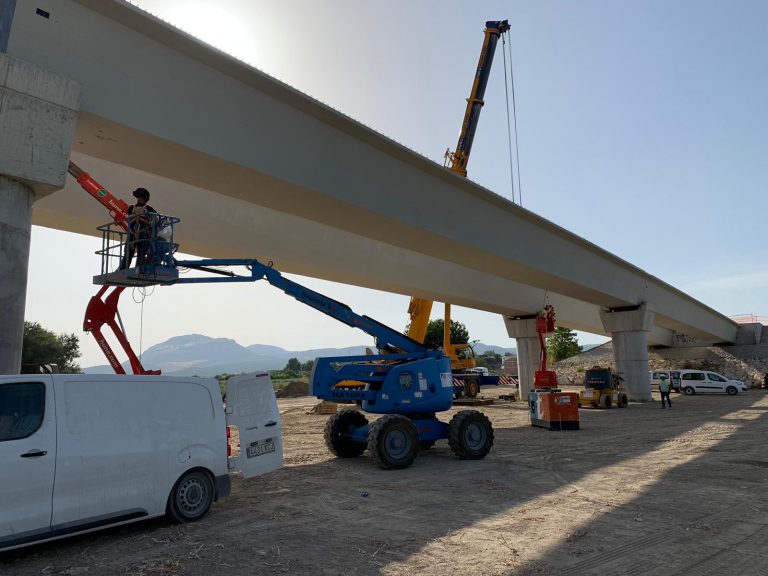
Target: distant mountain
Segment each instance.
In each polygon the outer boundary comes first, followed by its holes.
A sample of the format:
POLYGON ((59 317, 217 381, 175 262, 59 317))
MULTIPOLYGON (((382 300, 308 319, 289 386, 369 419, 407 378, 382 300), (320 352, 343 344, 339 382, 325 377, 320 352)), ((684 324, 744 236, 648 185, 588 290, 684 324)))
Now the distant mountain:
MULTIPOLYGON (((141 356, 142 364, 148 369, 160 369, 165 375, 178 376, 214 376, 218 374, 276 370, 284 368, 288 360, 293 357, 305 362, 319 357, 365 355, 367 347, 363 345, 340 348, 325 348, 297 351, 290 351, 277 346, 258 344, 243 346, 231 339, 223 338, 213 338, 199 334, 191 334, 171 338, 147 349, 141 356)), ((475 343, 473 347, 479 356, 490 349, 502 355, 506 353, 515 354, 515 347, 508 348, 480 343, 475 343)), ((96 374, 113 373, 110 365, 98 365, 85 368, 85 373, 96 374)), ((122 365, 129 372, 129 366, 127 362, 122 365)))
POLYGON ((472 345, 476 355, 481 355, 485 354, 489 350, 494 352, 503 356, 508 353, 516 355, 516 347, 502 347, 494 345, 487 345, 480 342, 472 345))

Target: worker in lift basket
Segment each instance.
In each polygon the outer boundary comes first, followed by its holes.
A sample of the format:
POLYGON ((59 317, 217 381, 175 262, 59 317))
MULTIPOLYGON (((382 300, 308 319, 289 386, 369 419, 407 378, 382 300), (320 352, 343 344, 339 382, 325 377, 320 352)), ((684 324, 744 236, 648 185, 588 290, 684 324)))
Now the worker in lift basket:
POLYGON ((661 374, 659 384, 659 389, 661 396, 661 408, 664 409, 665 407, 665 397, 669 408, 671 408, 670 391, 670 385, 665 374, 661 374))
POLYGON ((120 266, 120 270, 129 268, 134 255, 137 254, 137 267, 143 265, 148 252, 151 248, 148 241, 152 230, 153 220, 158 212, 148 204, 150 193, 146 188, 139 187, 132 193, 136 200, 136 204, 129 207, 127 212, 129 225, 128 238, 124 256, 120 266))

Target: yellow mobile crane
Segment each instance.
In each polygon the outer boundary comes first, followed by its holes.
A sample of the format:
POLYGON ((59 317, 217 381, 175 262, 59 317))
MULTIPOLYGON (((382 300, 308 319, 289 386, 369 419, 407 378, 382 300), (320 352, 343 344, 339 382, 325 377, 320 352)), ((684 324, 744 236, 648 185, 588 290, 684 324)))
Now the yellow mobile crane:
MULTIPOLYGON (((467 166, 481 110, 484 103, 483 99, 487 84, 497 44, 501 35, 509 29, 508 20, 501 21, 487 21, 484 33, 484 39, 472 88, 467 104, 461 130, 455 151, 445 150, 446 167, 465 178, 467 174, 467 166)), ((476 396, 483 381, 482 375, 471 372, 476 365, 474 352, 470 344, 452 344, 450 340, 450 303, 445 303, 443 346, 444 353, 450 358, 455 380, 463 383, 463 395, 471 398, 476 396)), ((424 343, 433 301, 412 296, 408 309, 410 323, 407 335, 418 342, 424 343)))

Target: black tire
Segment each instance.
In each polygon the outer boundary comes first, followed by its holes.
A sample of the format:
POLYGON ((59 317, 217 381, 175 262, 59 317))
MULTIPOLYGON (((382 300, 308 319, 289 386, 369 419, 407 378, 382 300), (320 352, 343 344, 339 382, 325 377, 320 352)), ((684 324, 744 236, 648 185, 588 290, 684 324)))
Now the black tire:
POLYGON ((726 393, 729 395, 734 395, 738 394, 738 390, 734 386, 730 386, 726 388, 726 393))
POLYGON ((686 386, 683 390, 685 394, 691 396, 696 394, 694 393, 696 393, 694 388, 690 386, 686 386))
POLYGON ((628 399, 627 395, 623 393, 619 395, 619 405, 618 403, 619 408, 624 408, 628 407, 628 399))
POLYGON ((475 398, 479 393, 479 385, 478 380, 474 378, 464 380, 464 396, 468 398, 475 398))
POLYGON ((607 394, 603 395, 601 403, 603 408, 608 409, 612 407, 611 395, 610 394, 607 394))
POLYGON ((483 413, 472 410, 465 410, 454 415, 449 424, 448 439, 452 452, 461 459, 482 459, 489 453, 494 441, 494 432, 491 422, 483 413))
POLYGON ((411 420, 401 415, 392 414, 384 416, 372 423, 369 430, 367 447, 375 464, 384 469, 402 469, 410 466, 418 455, 420 448, 420 444, 417 429, 411 420))
POLYGON ((214 500, 214 486, 211 476, 205 471, 198 469, 187 472, 176 482, 169 496, 166 513, 172 520, 181 523, 194 522, 206 515, 214 500))
POLYGON ((350 426, 361 427, 368 424, 368 420, 363 414, 356 410, 351 410, 347 409, 341 411, 330 417, 325 426, 324 431, 324 439, 329 451, 339 458, 350 458, 359 456, 366 450, 366 444, 363 442, 355 442, 344 436, 350 426))

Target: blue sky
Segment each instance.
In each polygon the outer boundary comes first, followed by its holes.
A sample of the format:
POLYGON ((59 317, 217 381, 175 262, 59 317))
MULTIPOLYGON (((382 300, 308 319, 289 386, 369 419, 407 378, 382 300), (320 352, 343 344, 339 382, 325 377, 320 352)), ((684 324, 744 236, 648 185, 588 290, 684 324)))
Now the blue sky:
MULTIPOLYGON (((370 2, 353 1, 135 0, 136 4, 440 163, 446 148, 455 146, 487 20, 509 19, 516 88, 523 206, 576 233, 687 292, 725 314, 767 314, 764 232, 768 178, 768 77, 764 72, 768 54, 768 3, 740 1, 613 1, 467 2, 438 0, 370 2)), ((225 299, 251 298, 281 312, 263 319, 270 330, 222 313, 193 317, 172 311, 173 301, 167 296, 149 298, 144 307, 164 314, 162 326, 144 316, 143 347, 173 335, 194 332, 237 339, 241 344, 268 343, 296 349, 368 342, 367 336, 337 328, 331 320, 313 318, 313 312, 261 287, 225 299)), ((75 311, 66 314, 42 297, 52 268, 42 246, 54 241, 74 256, 65 273, 86 278, 96 272, 91 239, 34 228, 27 316, 59 331, 79 332, 80 314, 94 288, 83 281, 61 287, 75 311)), ((498 50, 469 166, 469 178, 510 199, 503 60, 498 50)), ((394 326, 405 325, 406 297, 309 280, 310 285, 394 326)), ((462 309, 453 316, 466 323, 473 338, 501 345, 512 345, 498 316, 462 309)), ((207 287, 187 296, 189 305, 223 299, 218 287, 207 287)), ((124 316, 138 348, 138 306, 126 298, 124 316)), ((84 336, 82 365, 103 363, 98 349, 84 336)), ((602 341, 596 336, 582 335, 582 342, 602 341)))

